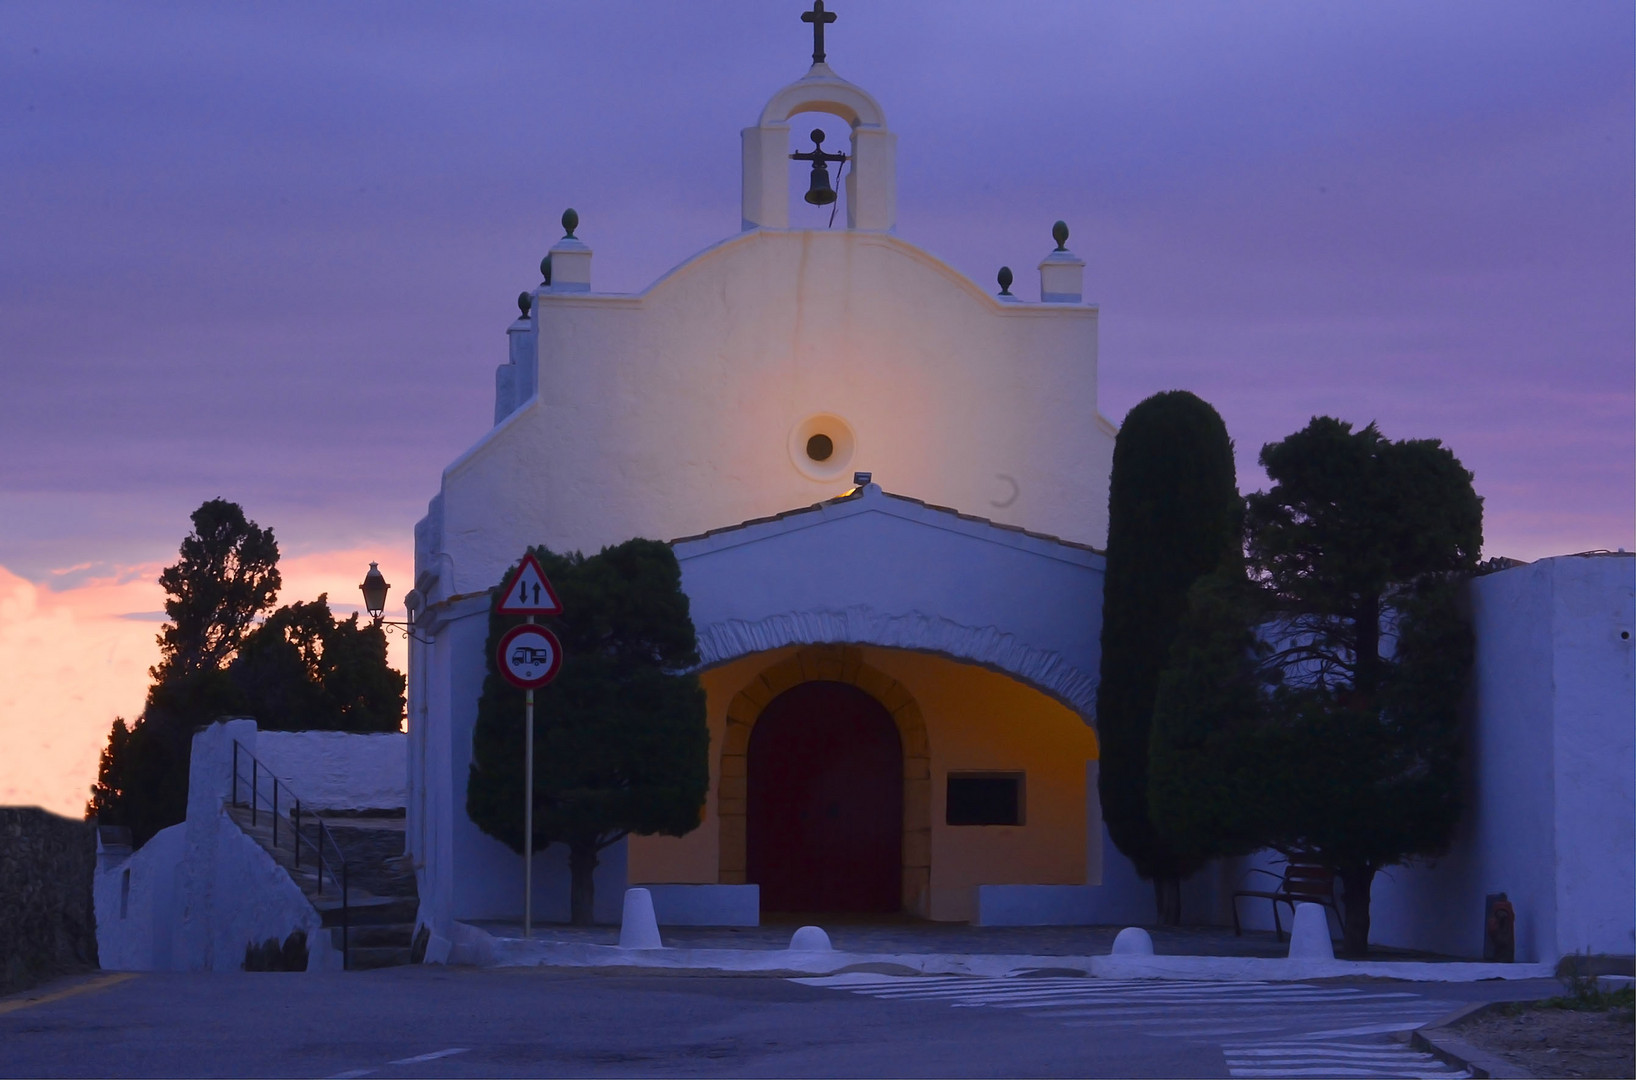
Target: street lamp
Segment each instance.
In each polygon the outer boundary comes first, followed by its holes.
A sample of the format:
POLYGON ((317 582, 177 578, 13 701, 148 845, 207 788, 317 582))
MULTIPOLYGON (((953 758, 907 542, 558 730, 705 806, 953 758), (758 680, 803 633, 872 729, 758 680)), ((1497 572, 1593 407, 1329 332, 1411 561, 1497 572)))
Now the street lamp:
POLYGON ((377 562, 371 561, 367 572, 360 586, 364 599, 364 606, 372 621, 374 626, 385 629, 396 629, 407 637, 424 644, 429 644, 431 639, 422 637, 414 632, 414 606, 406 607, 409 618, 405 623, 384 619, 386 601, 390 588, 379 568, 377 562))

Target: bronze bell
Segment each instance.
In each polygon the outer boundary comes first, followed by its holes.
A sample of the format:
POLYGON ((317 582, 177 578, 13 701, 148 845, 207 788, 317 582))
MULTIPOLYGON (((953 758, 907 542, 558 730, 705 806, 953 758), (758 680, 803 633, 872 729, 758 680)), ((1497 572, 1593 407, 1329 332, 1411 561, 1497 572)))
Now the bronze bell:
POLYGON ((820 206, 834 203, 838 196, 832 186, 825 161, 814 160, 809 182, 809 189, 803 198, 807 203, 820 206))
POLYGON ((809 181, 809 189, 803 199, 811 205, 822 206, 836 202, 837 194, 831 183, 827 168, 829 161, 844 163, 847 155, 840 153, 827 153, 821 148, 826 134, 820 129, 814 129, 810 134, 813 144, 812 151, 790 154, 791 159, 812 162, 812 168, 809 181))

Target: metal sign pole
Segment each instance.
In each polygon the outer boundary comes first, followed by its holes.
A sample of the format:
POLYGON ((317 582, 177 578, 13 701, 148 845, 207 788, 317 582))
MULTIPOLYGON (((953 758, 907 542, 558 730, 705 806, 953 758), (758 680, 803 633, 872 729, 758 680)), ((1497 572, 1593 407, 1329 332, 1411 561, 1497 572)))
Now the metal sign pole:
MULTIPOLYGON (((523 938, 531 938, 532 892, 532 856, 534 781, 534 689, 525 689, 525 792, 524 859, 525 885, 523 927, 523 938)), ((534 618, 531 614, 526 620, 529 625, 534 623, 534 618)))
POLYGON ((561 641, 548 629, 534 625, 538 614, 561 614, 562 606, 532 551, 526 553, 507 583, 495 613, 504 616, 526 616, 526 623, 512 627, 501 636, 496 660, 500 676, 525 693, 524 800, 523 856, 524 886, 523 938, 532 937, 532 878, 534 783, 534 690, 554 680, 562 662, 561 641))

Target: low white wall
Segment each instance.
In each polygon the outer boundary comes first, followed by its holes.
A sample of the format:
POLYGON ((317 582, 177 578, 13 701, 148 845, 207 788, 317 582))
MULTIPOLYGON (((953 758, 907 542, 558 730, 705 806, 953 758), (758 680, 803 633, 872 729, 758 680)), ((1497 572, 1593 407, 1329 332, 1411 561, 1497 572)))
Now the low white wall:
POLYGON ((189 970, 241 971, 247 946, 275 939, 281 942, 297 929, 306 932, 309 955, 308 971, 341 968, 340 957, 331 944, 329 931, 321 927, 319 916, 300 889, 266 851, 221 810, 215 823, 219 832, 212 873, 208 878, 203 925, 194 919, 194 932, 190 937, 189 970), (197 948, 203 942, 202 962, 197 948))
POLYGON ((1555 691, 1556 893, 1558 951, 1636 955, 1636 555, 1551 559, 1554 637, 1553 678, 1555 691))
POLYGON ((1516 960, 1552 962, 1574 951, 1628 955, 1636 952, 1636 712, 1636 556, 1560 556, 1475 579, 1470 589, 1477 646, 1473 680, 1474 714, 1466 745, 1467 807, 1449 852, 1437 860, 1390 868, 1377 877, 1371 904, 1372 941, 1470 957, 1482 955, 1484 896, 1504 891, 1516 909, 1516 960))
POLYGON ((974 886, 975 926, 994 926, 1086 925, 1091 922, 1092 899, 1099 886, 1071 885, 988 884, 974 886))
POLYGON ((282 941, 297 928, 307 932, 310 971, 340 968, 340 958, 310 903, 284 870, 253 840, 222 809, 229 793, 235 740, 259 758, 255 721, 241 718, 212 724, 194 735, 190 768, 187 821, 183 827, 184 848, 176 875, 176 916, 171 968, 179 970, 235 971, 242 968, 246 946, 273 938, 282 941))
POLYGON ((258 753, 255 722, 245 719, 213 724, 194 735, 190 768, 187 821, 161 831, 136 852, 97 871, 95 886, 99 954, 103 968, 122 970, 241 970, 247 945, 283 939, 298 929, 307 933, 310 970, 340 970, 341 958, 311 904, 282 868, 228 816, 223 807, 229 793, 234 740, 258 753))
POLYGON ((294 792, 306 808, 336 810, 399 809, 408 805, 407 735, 400 733, 359 734, 327 731, 259 731, 255 738, 255 756, 294 792))
POLYGON ((759 926, 759 885, 681 884, 641 884, 650 892, 657 921, 660 925, 683 926, 759 926))
POLYGON ((168 970, 173 966, 172 945, 177 916, 175 897, 177 872, 185 849, 186 824, 179 824, 160 831, 135 852, 105 867, 98 863, 94 886, 99 962, 103 970, 168 970))
MULTIPOLYGON (((1475 959, 1482 955, 1485 895, 1505 891, 1516 909, 1516 960, 1551 962, 1575 951, 1621 955, 1636 953, 1636 693, 1636 555, 1561 556, 1474 579, 1469 587, 1476 644, 1471 717, 1464 747, 1465 811, 1446 855, 1387 868, 1374 879, 1371 942, 1475 959)), ((1253 867, 1280 871, 1276 852, 1215 863, 1183 883, 1183 920, 1231 925, 1233 891, 1269 888, 1273 879, 1247 872, 1253 867)), ((1091 894, 1089 919, 1100 924, 1147 925, 1155 919, 1151 883, 1141 881, 1101 828, 1090 865, 1101 866, 1101 885, 1091 894)), ((1238 903, 1245 929, 1273 929, 1269 901, 1245 898, 1238 903)), ((1288 908, 1279 911, 1287 932, 1288 908)))

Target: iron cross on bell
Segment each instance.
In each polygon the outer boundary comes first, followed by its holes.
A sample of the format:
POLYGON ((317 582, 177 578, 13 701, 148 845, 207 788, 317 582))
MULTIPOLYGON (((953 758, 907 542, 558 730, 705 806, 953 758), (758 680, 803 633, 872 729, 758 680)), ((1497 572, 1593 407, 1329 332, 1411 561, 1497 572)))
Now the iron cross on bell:
POLYGON ((807 203, 820 206, 834 203, 838 196, 831 183, 827 169, 827 162, 845 162, 848 156, 843 153, 827 153, 821 149, 826 134, 820 129, 814 129, 809 133, 814 145, 810 152, 799 152, 790 154, 790 159, 813 162, 809 183, 809 190, 803 197, 807 203))

